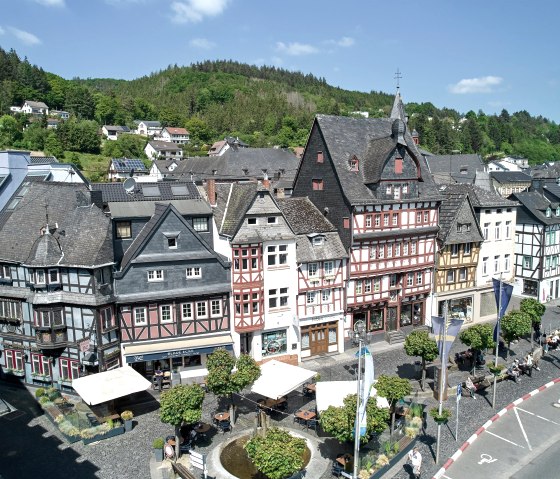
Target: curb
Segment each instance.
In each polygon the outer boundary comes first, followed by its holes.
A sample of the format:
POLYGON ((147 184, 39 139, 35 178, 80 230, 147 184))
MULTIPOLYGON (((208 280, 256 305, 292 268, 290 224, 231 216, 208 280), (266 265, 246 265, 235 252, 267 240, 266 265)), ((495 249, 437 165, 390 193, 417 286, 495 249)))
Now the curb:
POLYGON ((444 464, 433 476, 432 479, 440 479, 447 470, 461 455, 492 423, 496 421, 517 405, 543 391, 555 384, 560 382, 560 378, 557 378, 517 399, 501 410, 487 421, 466 441, 462 445, 444 464))

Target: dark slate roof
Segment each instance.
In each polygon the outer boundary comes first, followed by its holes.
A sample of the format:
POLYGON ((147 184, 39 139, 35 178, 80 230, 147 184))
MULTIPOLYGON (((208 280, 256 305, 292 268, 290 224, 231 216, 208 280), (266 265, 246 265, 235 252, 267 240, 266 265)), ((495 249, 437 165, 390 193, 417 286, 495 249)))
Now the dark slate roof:
POLYGON ((504 198, 495 192, 483 189, 475 185, 467 184, 455 184, 447 187, 443 187, 439 190, 443 192, 449 187, 453 192, 460 193, 465 193, 469 195, 473 208, 498 207, 514 207, 518 204, 514 201, 512 201, 504 198))
POLYGON ((485 167, 480 156, 475 154, 458 154, 454 155, 433 155, 426 157, 427 162, 430 170, 433 175, 449 174, 458 183, 474 183, 477 170, 485 171, 485 167))
POLYGON ((157 151, 177 151, 182 149, 181 146, 176 144, 177 143, 163 141, 159 140, 152 140, 148 143, 157 151))
POLYGON ((56 157, 52 156, 30 156, 30 164, 37 165, 44 165, 48 164, 59 163, 59 162, 56 157))
POLYGON ((158 229, 165 217, 169 214, 175 214, 179 220, 183 223, 184 227, 191 232, 191 234, 197 238, 202 246, 212 257, 216 257, 224 266, 228 260, 212 250, 205 241, 201 239, 199 235, 177 210, 173 205, 169 204, 156 203, 155 208, 155 212, 149 220, 143 227, 137 236, 126 250, 121 261, 120 269, 121 275, 129 267, 131 263, 140 253, 143 247, 158 229))
POLYGON ((104 125, 103 127, 108 131, 115 130, 113 131, 122 132, 130 132, 130 128, 128 126, 114 125, 104 125))
POLYGON ((295 234, 304 234, 323 233, 337 231, 330 221, 323 215, 307 197, 295 197, 293 198, 275 199, 295 234))
POLYGON ((133 168, 136 173, 148 173, 149 171, 144 164, 142 160, 138 159, 120 158, 112 158, 112 166, 114 170, 118 173, 129 173, 133 168))
POLYGON ((24 263, 28 260, 33 264, 92 267, 113 262, 112 233, 110 219, 96 206, 91 205, 90 193, 85 185, 79 184, 48 182, 32 182, 19 189, 26 188, 26 192, 17 206, 6 219, 0 233, 0 259, 7 261, 24 263), (41 230, 46 227, 46 217, 45 204, 48 205, 49 224, 52 234, 50 238, 40 235, 41 230), (58 246, 63 252, 62 258, 57 250, 58 246), (55 224, 59 227, 54 230, 55 224))
POLYGON ((146 126, 151 127, 159 128, 161 127, 161 123, 158 121, 144 120, 140 120, 139 123, 144 123, 146 126))
POLYGON ((91 189, 101 191, 102 195, 102 199, 103 203, 116 202, 153 201, 164 201, 186 199, 202 199, 195 184, 191 182, 156 182, 146 183, 142 182, 137 184, 133 194, 127 194, 122 183, 95 183, 91 185, 91 189))
POLYGON ((549 178, 553 179, 560 178, 560 162, 555 162, 551 164, 534 165, 530 170, 529 173, 533 178, 549 178))
POLYGON ((515 193, 512 196, 520 202, 526 211, 543 224, 548 225, 560 223, 560 218, 555 216, 555 212, 553 209, 551 217, 546 217, 546 212, 547 208, 553 208, 553 204, 547 198, 537 191, 527 191, 523 192, 515 193))
POLYGON ((228 149, 222 156, 200 157, 192 157, 181 160, 173 172, 168 172, 168 178, 190 178, 192 173, 194 181, 201 181, 211 177, 219 181, 250 180, 256 178, 262 179, 266 173, 272 184, 281 180, 293 183, 300 161, 290 150, 270 148, 240 148, 238 149, 228 149))
POLYGON ((546 182, 543 186, 543 192, 544 194, 549 200, 557 202, 560 201, 560 185, 556 183, 556 181, 552 182, 546 182))
POLYGON ((249 182, 246 183, 216 184, 217 204, 214 210, 214 215, 217 227, 220 234, 233 237, 243 219, 248 208, 253 200, 258 187, 257 182, 249 182))
POLYGON ((526 182, 531 182, 531 177, 524 172, 510 171, 499 171, 494 172, 490 172, 491 178, 501 184, 507 183, 526 182))
POLYGON ((440 230, 438 234, 438 239, 445 244, 453 244, 471 242, 480 242, 484 241, 480 228, 470 202, 468 194, 454 192, 452 188, 444 192, 444 199, 441 204, 439 212, 439 222, 440 230), (464 224, 470 224, 470 231, 466 232, 457 232, 457 223, 464 224))
MULTIPOLYGON (((393 124, 397 120, 385 118, 356 118, 325 115, 317 115, 316 120, 327 145, 330 156, 336 169, 336 173, 346 196, 352 204, 364 204, 376 202, 375 193, 367 186, 365 182, 375 182, 381 172, 381 168, 386 160, 387 148, 392 144, 393 150, 397 145, 397 138, 392 136, 393 124), (360 161, 360 170, 363 174, 357 174, 348 168, 348 161, 355 155, 360 161)), ((423 181, 419 183, 420 197, 424 199, 439 199, 437 188, 429 172, 424 158, 418 151, 408 130, 405 128, 404 137, 407 153, 414 158, 420 166, 420 175, 423 181)))
POLYGON ((167 175, 171 173, 171 171, 169 171, 169 167, 173 164, 177 165, 179 162, 179 160, 169 159, 157 159, 152 162, 152 163, 156 165, 157 169, 162 173, 167 175))

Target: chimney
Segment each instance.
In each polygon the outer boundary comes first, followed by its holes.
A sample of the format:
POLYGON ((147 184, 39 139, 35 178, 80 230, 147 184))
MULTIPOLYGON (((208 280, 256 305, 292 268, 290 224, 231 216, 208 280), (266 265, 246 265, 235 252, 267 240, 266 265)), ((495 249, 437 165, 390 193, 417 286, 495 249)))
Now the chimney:
POLYGON ((262 170, 263 176, 262 184, 264 188, 269 189, 270 189, 270 181, 268 177, 267 170, 265 169, 262 170))
POLYGON ((415 128, 412 133, 412 137, 415 145, 419 145, 419 134, 415 128))
MULTIPOLYGON (((213 178, 208 178, 206 182, 206 189, 208 200, 210 204, 211 207, 216 207, 217 204, 216 199, 217 201, 216 194, 216 188, 215 179, 213 178)), ((216 170, 213 170, 214 175, 216 170)))
POLYGON ((285 197, 285 193, 284 188, 278 188, 276 193, 276 197, 280 199, 286 198, 285 197))

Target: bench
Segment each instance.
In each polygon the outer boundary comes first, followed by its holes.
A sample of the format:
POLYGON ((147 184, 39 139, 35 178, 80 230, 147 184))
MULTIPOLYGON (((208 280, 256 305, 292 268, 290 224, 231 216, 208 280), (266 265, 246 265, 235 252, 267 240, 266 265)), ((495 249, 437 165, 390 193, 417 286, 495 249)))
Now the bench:
MULTIPOLYGON (((473 383, 476 387, 476 390, 479 391, 486 388, 491 386, 490 380, 489 382, 484 374, 483 376, 478 376, 471 378, 473 383)), ((466 392, 466 383, 464 380, 462 383, 462 387, 466 392)))
POLYGON ((180 478, 185 479, 197 479, 185 466, 179 463, 173 462, 172 463, 172 468, 175 474, 177 474, 180 478))

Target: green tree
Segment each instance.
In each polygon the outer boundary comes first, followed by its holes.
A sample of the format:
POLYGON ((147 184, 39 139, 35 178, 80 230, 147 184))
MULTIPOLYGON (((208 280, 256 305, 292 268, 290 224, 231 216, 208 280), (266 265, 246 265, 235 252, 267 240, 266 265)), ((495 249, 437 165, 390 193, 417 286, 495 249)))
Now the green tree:
POLYGON ((23 139, 23 143, 25 147, 31 150, 35 150, 42 151, 44 147, 45 141, 47 134, 47 130, 41 126, 40 122, 34 122, 24 130, 23 139))
POLYGON ((64 151, 61 143, 58 137, 54 131, 49 131, 45 139, 44 144, 44 148, 45 154, 54 156, 60 159, 64 155, 64 151))
POLYGON ((460 341, 469 347, 475 352, 474 356, 475 362, 479 352, 489 348, 493 348, 495 345, 493 338, 493 326, 489 324, 476 324, 462 331, 459 335, 460 341))
POLYGON ((531 332, 531 316, 523 311, 513 310, 501 318, 501 333, 504 339, 508 344, 508 348, 509 350, 512 342, 531 332))
MULTIPOLYGON (((324 432, 334 437, 341 442, 353 441, 355 436, 355 423, 357 403, 357 394, 351 394, 344 398, 342 407, 329 406, 326 410, 321 412, 320 419, 320 423, 324 432)), ((388 409, 378 407, 376 398, 370 396, 366 408, 366 416, 367 420, 366 433, 360 440, 364 443, 368 442, 374 433, 380 433, 387 428, 390 415, 388 409)))
POLYGON ((90 120, 94 118, 95 110, 95 100, 90 90, 85 86, 74 84, 66 90, 65 105, 65 110, 74 115, 79 119, 86 119, 90 120))
POLYGON ((437 358, 439 353, 436 341, 429 337, 429 333, 426 331, 413 331, 405 338, 404 348, 407 355, 412 356, 419 356, 422 360, 422 370, 421 385, 423 391, 425 386, 426 366, 426 362, 430 362, 437 358))
POLYGON ((291 476, 303 468, 304 462, 304 455, 307 447, 305 439, 294 437, 287 431, 277 428, 270 428, 264 436, 255 436, 248 441, 244 447, 248 456, 255 466, 257 470, 264 474, 268 479, 283 479, 291 476))
POLYGON ((14 144, 22 138, 22 134, 17 122, 15 118, 9 115, 4 115, 0 117, 0 149, 8 148, 14 146, 14 144))
POLYGON ((129 134, 123 134, 118 136, 118 139, 114 141, 108 140, 104 142, 102 150, 104 156, 115 158, 137 158, 142 159, 146 158, 144 150, 147 142, 146 138, 141 136, 129 134))
POLYGON ((391 414, 391 435, 393 435, 395 419, 395 411, 396 403, 411 393, 411 385, 409 380, 407 379, 396 376, 380 375, 375 386, 377 390, 377 394, 381 397, 385 397, 389 401, 391 414))
POLYGON ((259 378, 261 373, 259 366, 251 356, 242 354, 236 359, 228 352, 223 348, 217 348, 213 353, 208 356, 206 368, 208 369, 207 382, 207 386, 208 390, 218 396, 223 397, 229 396, 232 404, 234 404, 233 399, 234 393, 238 393, 259 378))
POLYGON ((96 122, 85 120, 78 120, 72 118, 68 121, 61 123, 57 129, 57 134, 65 150, 76 151, 84 153, 99 153, 100 145, 100 138, 98 134, 98 126, 96 122))
POLYGON ((179 457, 180 449, 179 451, 180 444, 179 431, 182 423, 193 424, 200 420, 202 413, 202 405, 205 393, 199 384, 192 384, 190 385, 177 385, 165 392, 161 394, 160 403, 160 418, 162 422, 174 426, 176 439, 176 457, 179 457))
MULTIPOLYGON (((538 324, 540 324, 546 309, 544 305, 537 300, 533 298, 524 298, 520 303, 520 311, 527 314, 531 317, 532 326, 534 327, 538 324)), ((531 335, 531 348, 533 344, 533 335, 531 335)))

